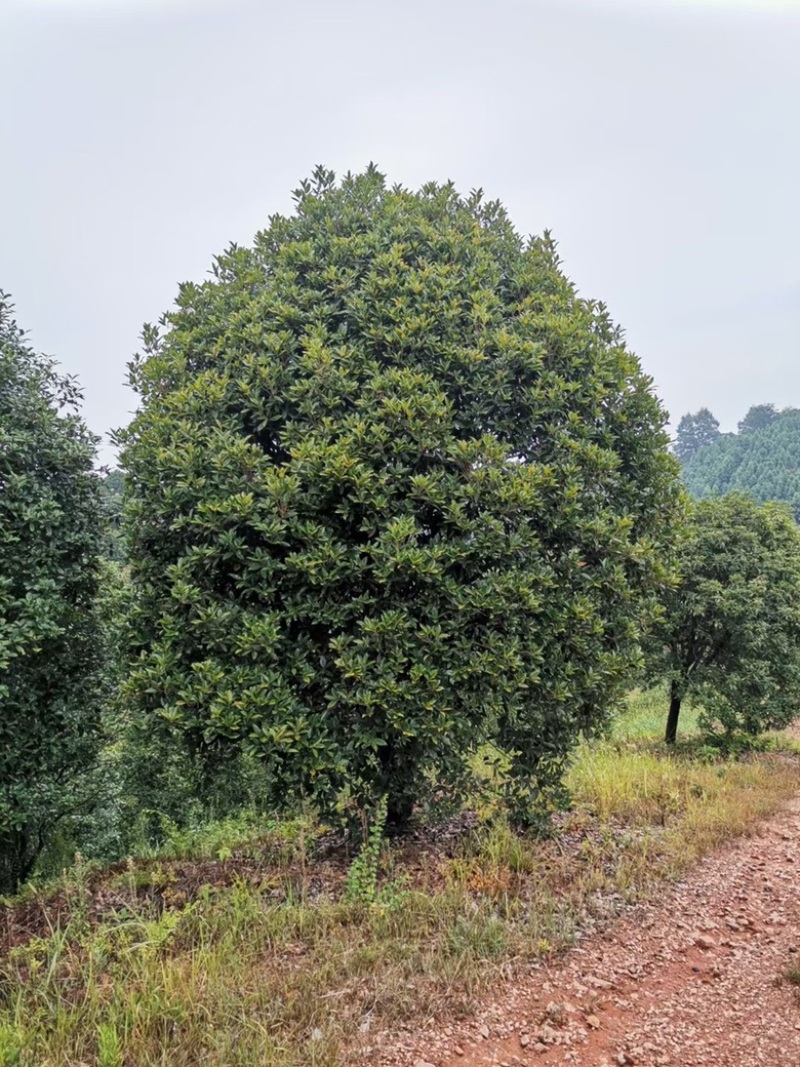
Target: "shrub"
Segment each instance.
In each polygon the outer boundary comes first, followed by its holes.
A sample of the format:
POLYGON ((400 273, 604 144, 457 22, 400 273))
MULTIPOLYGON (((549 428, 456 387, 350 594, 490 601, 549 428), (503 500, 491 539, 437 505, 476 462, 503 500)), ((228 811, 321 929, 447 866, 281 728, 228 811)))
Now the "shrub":
POLYGON ((340 183, 321 167, 297 192, 295 215, 274 218, 250 248, 232 247, 215 261, 212 280, 181 286, 176 308, 144 333, 144 353, 130 367, 142 408, 122 437, 134 599, 131 696, 147 724, 173 730, 209 756, 227 746, 245 746, 267 761, 275 802, 302 795, 330 814, 343 797, 367 809, 387 794, 390 825, 405 822, 415 801, 435 787, 457 788, 477 747, 489 739, 509 753, 509 798, 523 819, 558 781, 564 760, 579 733, 599 729, 628 678, 664 574, 662 547, 672 536, 677 497, 674 462, 667 454, 663 410, 602 305, 579 298, 563 274, 550 236, 522 241, 499 204, 430 183, 416 193, 388 186, 373 167, 340 183))

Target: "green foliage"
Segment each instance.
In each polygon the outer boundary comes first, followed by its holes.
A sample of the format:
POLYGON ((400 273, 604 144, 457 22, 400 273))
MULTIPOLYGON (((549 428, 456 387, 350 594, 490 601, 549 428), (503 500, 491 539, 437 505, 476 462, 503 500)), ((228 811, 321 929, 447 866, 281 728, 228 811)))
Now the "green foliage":
POLYGON ((758 502, 773 500, 784 501, 792 507, 796 518, 800 518, 800 410, 787 409, 760 428, 752 426, 748 429, 740 422, 740 435, 726 434, 709 447, 704 448, 683 464, 683 479, 689 493, 695 498, 704 499, 732 492, 744 492, 758 502))
POLYGON ((101 740, 101 708, 106 681, 103 630, 96 606, 103 538, 99 479, 93 472, 95 441, 75 411, 81 395, 72 379, 59 377, 52 361, 33 353, 15 322, 9 300, 0 292, 0 705, 0 892, 12 890, 28 876, 58 821, 91 801, 82 776, 93 763, 101 740))
POLYGON ((787 508, 777 504, 757 505, 747 497, 733 494, 714 500, 696 502, 691 508, 686 536, 681 552, 680 581, 668 597, 665 618, 655 633, 650 667, 656 676, 668 679, 676 722, 683 698, 690 695, 703 707, 699 717, 701 728, 754 735, 768 729, 784 727, 797 716, 800 705, 800 533, 787 508))
POLYGON ((144 332, 144 353, 130 368, 142 407, 122 439, 134 604, 128 694, 147 731, 181 735, 211 763, 228 747, 254 752, 266 763, 276 805, 302 796, 333 815, 344 796, 358 810, 389 796, 389 822, 401 823, 437 781, 456 791, 477 748, 489 739, 510 755, 509 796, 522 819, 556 785, 574 739, 601 727, 625 685, 664 577, 663 546, 672 537, 678 494, 659 401, 602 305, 581 299, 563 275, 550 237, 522 241, 497 203, 430 183, 417 193, 391 188, 372 167, 339 183, 322 167, 297 191, 295 215, 274 218, 250 248, 232 247, 216 260, 211 281, 181 286, 175 310, 144 332))
POLYGON ((76 849, 95 860, 109 861, 131 854, 140 855, 168 844, 176 833, 191 833, 199 826, 246 810, 254 815, 264 813, 264 767, 252 754, 227 751, 214 765, 196 760, 183 746, 166 743, 164 737, 145 728, 119 694, 124 680, 124 648, 130 608, 131 589, 127 567, 113 559, 102 561, 98 613, 104 629, 104 645, 108 654, 108 695, 103 715, 105 740, 90 782, 96 801, 91 811, 82 810, 78 819, 68 820, 39 865, 45 875, 62 868, 76 849))
POLYGON ((773 423, 779 416, 774 404, 769 403, 751 406, 745 416, 738 424, 738 430, 739 434, 743 434, 752 433, 764 429, 773 423))
POLYGON ((378 870, 388 811, 388 796, 379 799, 372 821, 368 821, 365 813, 361 849, 358 855, 352 862, 348 871, 346 883, 346 898, 352 902, 370 905, 376 902, 377 894, 378 870))
POLYGON ((698 412, 685 414, 681 419, 678 425, 674 452, 679 460, 684 463, 690 459, 701 449, 717 440, 720 436, 719 423, 708 408, 701 408, 698 412))
POLYGON ((23 1046, 16 1027, 11 1024, 3 1022, 0 1026, 0 1067, 18 1067, 22 1062, 23 1046))
POLYGON ((98 1067, 123 1067, 124 1063, 123 1045, 118 1031, 114 1022, 100 1023, 98 1029, 98 1067))

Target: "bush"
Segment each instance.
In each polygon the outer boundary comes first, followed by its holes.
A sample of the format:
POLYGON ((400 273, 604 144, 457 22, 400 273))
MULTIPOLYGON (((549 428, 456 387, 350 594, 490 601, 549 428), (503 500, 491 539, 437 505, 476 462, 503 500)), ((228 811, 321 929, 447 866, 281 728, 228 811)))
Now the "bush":
POLYGON ((390 825, 405 822, 415 801, 437 787, 457 789, 478 746, 490 739, 510 754, 509 797, 522 818, 558 783, 564 760, 579 733, 602 727, 636 660, 642 629, 652 618, 663 573, 662 546, 671 539, 678 497, 673 460, 667 455, 663 410, 602 305, 580 299, 562 273, 549 236, 522 242, 500 205, 432 183, 416 193, 393 188, 372 168, 340 182, 322 168, 297 191, 295 215, 274 218, 250 248, 232 247, 216 260, 211 281, 181 286, 176 308, 144 333, 145 351, 130 367, 142 408, 122 437, 134 602, 130 696, 147 724, 178 733, 210 758, 227 745, 245 747, 267 762, 275 802, 309 797, 329 815, 343 799, 370 809, 387 794, 390 825))

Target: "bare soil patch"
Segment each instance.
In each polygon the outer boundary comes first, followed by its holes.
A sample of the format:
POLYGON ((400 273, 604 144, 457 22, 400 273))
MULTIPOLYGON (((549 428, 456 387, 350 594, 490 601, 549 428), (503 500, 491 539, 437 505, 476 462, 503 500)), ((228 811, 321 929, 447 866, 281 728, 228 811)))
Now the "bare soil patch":
POLYGON ((665 890, 661 901, 637 907, 606 931, 580 942, 554 965, 540 965, 467 1023, 411 1034, 392 1036, 368 1062, 416 1067, 474 1067, 569 1064, 575 1067, 753 1067, 761 1064, 784 1067, 800 1064, 800 1002, 797 985, 789 977, 800 969, 800 797, 749 835, 701 861, 682 882, 665 890))

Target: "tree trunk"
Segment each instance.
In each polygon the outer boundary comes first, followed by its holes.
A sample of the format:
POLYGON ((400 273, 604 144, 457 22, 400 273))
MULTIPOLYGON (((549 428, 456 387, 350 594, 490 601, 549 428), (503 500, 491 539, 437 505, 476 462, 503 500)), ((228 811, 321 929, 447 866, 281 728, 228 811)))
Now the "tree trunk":
POLYGON ((385 830, 389 836, 400 836, 407 830, 414 810, 414 798, 407 793, 390 793, 389 797, 386 824, 385 830))
POLYGON ((0 835, 0 894, 15 894, 32 873, 41 848, 34 850, 25 830, 13 831, 0 835))
POLYGON ((670 697, 670 703, 667 721, 665 739, 666 743, 671 745, 676 743, 677 731, 682 699, 677 686, 674 680, 671 684, 670 697))
POLYGON ((389 836, 401 835, 407 830, 415 807, 416 795, 413 778, 409 775, 407 767, 414 768, 414 749, 408 748, 402 750, 390 740, 381 748, 379 757, 381 765, 381 792, 387 795, 388 800, 386 826, 385 830, 389 836))

